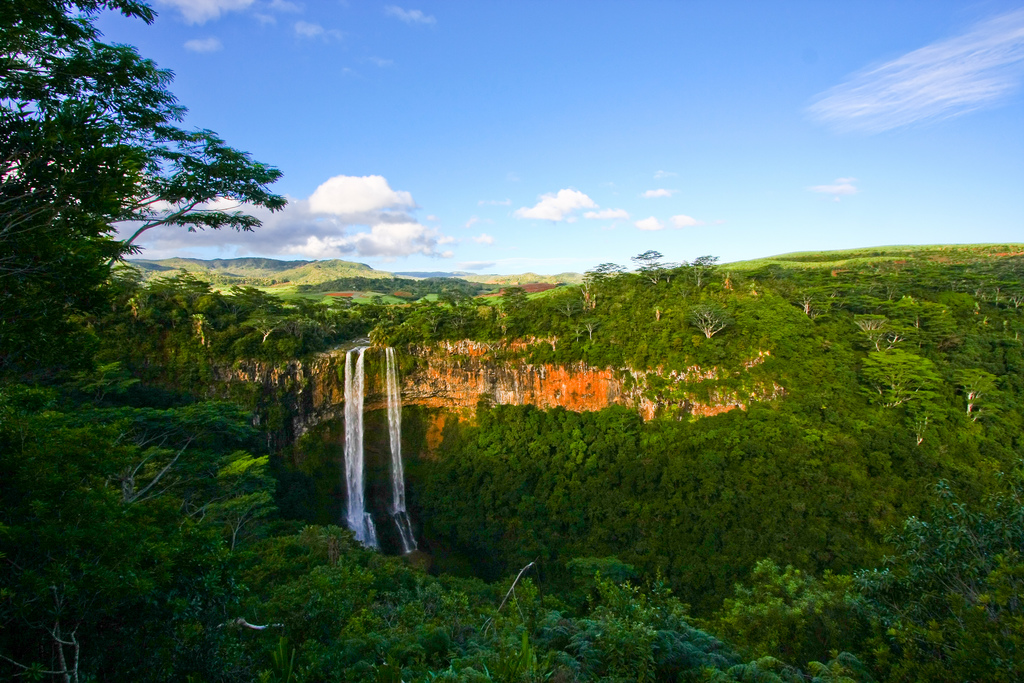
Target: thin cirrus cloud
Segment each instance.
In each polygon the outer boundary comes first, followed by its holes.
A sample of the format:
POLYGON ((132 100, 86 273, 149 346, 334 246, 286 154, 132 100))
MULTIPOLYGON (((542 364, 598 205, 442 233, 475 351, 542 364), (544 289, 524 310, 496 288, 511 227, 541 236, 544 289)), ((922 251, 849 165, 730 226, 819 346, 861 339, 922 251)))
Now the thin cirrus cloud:
POLYGON ((607 220, 628 220, 630 217, 628 212, 623 209, 605 209, 598 211, 589 211, 584 213, 584 218, 590 219, 607 220))
POLYGON ((478 203, 479 206, 489 205, 500 206, 511 206, 511 199, 505 199, 503 200, 479 200, 478 203))
POLYGON ((555 193, 546 194, 540 197, 538 203, 532 207, 523 207, 515 211, 513 215, 518 218, 544 220, 559 222, 563 221, 572 222, 576 220, 574 212, 580 209, 597 208, 597 204, 587 195, 577 190, 569 189, 563 189, 555 193))
POLYGON ((431 25, 436 24, 436 18, 417 9, 407 10, 397 6, 391 5, 385 7, 385 15, 398 19, 406 23, 412 25, 416 24, 431 25))
POLYGON ((495 241, 494 237, 486 233, 481 233, 480 235, 472 238, 474 242, 480 244, 489 245, 493 245, 495 241))
POLYGON ((210 37, 202 39, 195 39, 189 40, 184 43, 184 48, 190 51, 200 53, 208 53, 217 51, 223 48, 221 41, 215 37, 210 37))
POLYGON ((662 170, 658 170, 654 175, 654 179, 661 179, 670 177, 674 177, 678 175, 677 173, 662 170))
POLYGON ((811 186, 806 189, 809 191, 822 194, 832 195, 836 201, 839 201, 841 196, 846 196, 853 195, 858 193, 858 189, 855 184, 857 178, 837 178, 830 184, 811 186))
POLYGON ((178 10, 188 24, 201 24, 207 21, 219 18, 223 13, 247 9, 254 4, 254 0, 162 0, 161 4, 170 6, 178 10))
POLYGON ((670 197, 679 191, 677 190, 673 190, 661 188, 662 189, 656 189, 645 191, 641 196, 645 198, 663 198, 670 197))
POLYGON ((477 271, 493 267, 498 264, 493 261, 469 261, 465 262, 461 262, 457 264, 458 269, 463 270, 475 270, 477 271))
POLYGON ((694 227, 704 225, 704 221, 699 220, 687 215, 681 214, 670 217, 670 220, 673 226, 678 229, 689 227, 694 227))
POLYGON ((1024 10, 1014 10, 977 24, 966 33, 930 44, 879 66, 862 71, 843 83, 821 94, 807 110, 812 119, 842 132, 853 131, 874 134, 924 121, 947 119, 996 104, 1018 86, 1024 73, 1024 10))
POLYGON ((294 30, 297 35, 306 38, 322 38, 327 39, 331 38, 340 39, 342 35, 341 32, 335 29, 325 29, 322 25, 304 21, 299 21, 294 24, 294 30))
MULTIPOLYGON (((417 208, 410 193, 392 189, 382 176, 349 176, 339 175, 325 181, 306 199, 291 198, 286 209, 274 213, 257 207, 242 207, 244 211, 259 218, 263 225, 254 232, 240 236, 236 231, 210 230, 190 234, 171 226, 164 226, 145 233, 142 242, 147 259, 171 256, 196 248, 215 248, 225 253, 302 256, 308 258, 378 257, 387 260, 415 255, 446 258, 454 255, 443 246, 455 243, 455 238, 443 234, 437 229, 420 224, 409 212, 417 208)), ((235 203, 225 201, 213 206, 224 210, 239 209, 235 203)))

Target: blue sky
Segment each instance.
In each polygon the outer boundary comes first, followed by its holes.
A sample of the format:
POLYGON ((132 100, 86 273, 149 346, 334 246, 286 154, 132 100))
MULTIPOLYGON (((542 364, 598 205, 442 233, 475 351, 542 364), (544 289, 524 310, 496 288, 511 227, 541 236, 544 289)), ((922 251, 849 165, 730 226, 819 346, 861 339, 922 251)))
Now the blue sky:
POLYGON ((792 251, 902 244, 1024 241, 1024 3, 1018 2, 515 2, 366 2, 255 0, 157 0, 158 20, 151 26, 105 14, 98 23, 109 41, 130 43, 176 75, 172 89, 190 111, 187 124, 215 130, 232 144, 285 172, 276 189, 292 202, 255 234, 154 229, 144 237, 145 256, 343 258, 390 270, 462 270, 503 273, 579 271, 655 248, 676 262, 710 253, 727 262, 792 251))

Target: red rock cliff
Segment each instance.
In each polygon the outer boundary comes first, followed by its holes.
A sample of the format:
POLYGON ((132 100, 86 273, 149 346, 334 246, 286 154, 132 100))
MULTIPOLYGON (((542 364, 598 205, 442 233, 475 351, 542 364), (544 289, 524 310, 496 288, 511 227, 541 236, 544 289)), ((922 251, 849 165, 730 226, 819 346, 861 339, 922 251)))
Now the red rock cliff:
MULTIPOLYGON (((691 367, 682 372, 642 371, 593 367, 581 362, 568 365, 530 364, 520 358, 528 343, 490 344, 465 340, 403 350, 415 358, 415 366, 400 377, 403 405, 419 405, 472 415, 480 398, 504 405, 532 405, 546 409, 558 406, 574 411, 596 411, 612 405, 622 405, 637 409, 646 420, 664 413, 710 416, 736 409, 746 409, 750 401, 775 399, 785 393, 775 382, 754 379, 748 372, 770 355, 765 351, 745 363, 742 370, 729 372, 719 368, 691 367), (721 383, 728 378, 745 389, 728 389, 721 383), (660 389, 651 390, 651 380, 657 376, 660 389)), ((305 362, 293 361, 281 366, 246 361, 217 374, 224 383, 245 383, 262 393, 264 406, 270 401, 283 405, 291 420, 284 428, 289 441, 323 420, 340 418, 342 412, 345 349, 338 349, 305 362)), ((367 358, 366 395, 366 410, 384 409, 383 360, 369 350, 367 358)))

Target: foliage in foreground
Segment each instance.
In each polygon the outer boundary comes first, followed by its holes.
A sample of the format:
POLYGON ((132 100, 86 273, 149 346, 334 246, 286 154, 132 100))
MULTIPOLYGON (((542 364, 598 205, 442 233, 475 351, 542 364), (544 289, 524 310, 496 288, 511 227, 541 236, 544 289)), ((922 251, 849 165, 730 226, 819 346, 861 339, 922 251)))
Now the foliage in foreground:
POLYGON ((225 404, 197 403, 170 409, 92 404, 49 390, 7 385, 0 399, 0 474, 4 481, 0 527, 0 673, 28 680, 55 676, 69 680, 318 681, 442 680, 453 681, 867 681, 1018 680, 1024 669, 1020 656, 1024 474, 1006 475, 983 502, 968 506, 940 485, 924 517, 911 519, 892 538, 895 554, 878 570, 816 578, 763 561, 719 612, 699 622, 656 574, 638 581, 636 569, 613 558, 577 557, 562 588, 534 581, 532 568, 521 577, 506 576, 489 585, 477 579, 430 576, 414 566, 416 558, 386 557, 356 545, 350 532, 333 526, 301 528, 274 520, 265 458, 253 453, 253 431, 239 411, 225 404))

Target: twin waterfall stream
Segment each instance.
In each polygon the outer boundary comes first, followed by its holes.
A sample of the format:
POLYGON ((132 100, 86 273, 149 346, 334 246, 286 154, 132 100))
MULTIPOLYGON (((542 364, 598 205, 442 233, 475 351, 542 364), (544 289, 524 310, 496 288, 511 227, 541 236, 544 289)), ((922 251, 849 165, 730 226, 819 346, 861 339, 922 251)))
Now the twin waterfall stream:
MULTIPOLYGON (((344 468, 347 498, 346 522, 360 543, 368 547, 379 548, 376 529, 371 515, 366 511, 364 471, 364 442, 363 411, 365 388, 364 362, 367 346, 353 348, 346 353, 344 373, 344 423, 345 427, 344 468)), ((385 351, 386 361, 387 414, 391 460, 391 498, 388 511, 397 528, 403 555, 415 550, 417 546, 406 507, 404 474, 401 456, 401 402, 395 350, 389 347, 385 351)))

